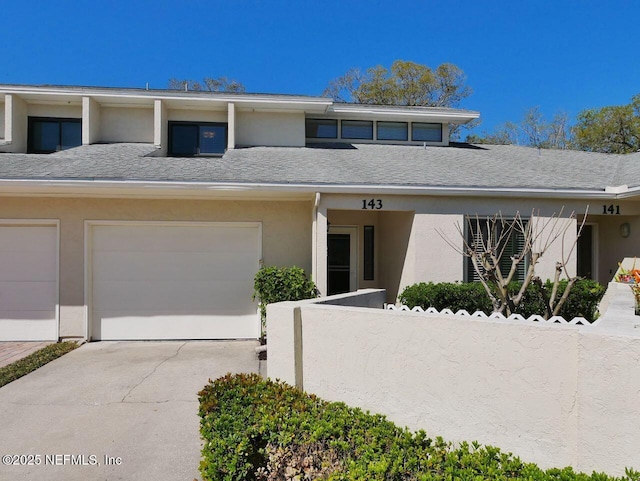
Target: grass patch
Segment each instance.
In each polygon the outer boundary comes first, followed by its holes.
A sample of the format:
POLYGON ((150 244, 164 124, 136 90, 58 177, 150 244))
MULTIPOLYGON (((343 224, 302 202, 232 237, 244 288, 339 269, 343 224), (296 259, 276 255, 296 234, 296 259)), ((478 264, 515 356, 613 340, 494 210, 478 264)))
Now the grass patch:
POLYGON ((309 481, 315 480, 338 481, 578 481, 640 481, 640 473, 629 468, 625 476, 617 478, 601 473, 576 473, 569 467, 546 470, 495 447, 465 442, 453 444, 438 437, 431 440, 424 431, 413 432, 399 427, 382 416, 370 414, 342 403, 328 402, 282 383, 262 380, 258 375, 227 375, 208 384, 200 393, 201 436, 205 439, 200 470, 205 481, 279 481, 286 480, 309 481))
POLYGON ((49 345, 15 362, 0 368, 0 387, 1 387, 37 369, 55 359, 77 348, 79 344, 69 341, 49 345))

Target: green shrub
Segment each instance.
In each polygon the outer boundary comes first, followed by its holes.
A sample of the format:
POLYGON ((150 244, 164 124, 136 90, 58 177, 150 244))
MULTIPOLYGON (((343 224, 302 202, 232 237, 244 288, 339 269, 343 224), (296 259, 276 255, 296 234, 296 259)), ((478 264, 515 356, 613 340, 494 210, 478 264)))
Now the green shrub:
POLYGON ((264 266, 260 269, 255 276, 254 281, 254 293, 253 298, 259 300, 263 335, 266 325, 266 305, 277 302, 286 301, 294 301, 314 298, 318 296, 318 291, 313 281, 308 279, 303 269, 298 267, 277 267, 273 266, 269 267, 264 266))
POLYGON ((492 310, 492 305, 483 287, 480 283, 425 283, 423 282, 406 287, 400 295, 398 300, 403 304, 411 308, 418 306, 424 309, 431 307, 441 310, 447 308, 455 312, 462 309, 466 310, 471 313, 478 311, 482 311, 489 314, 492 310))
MULTIPOLYGON (((493 308, 486 292, 480 283, 418 283, 405 288, 399 297, 399 301, 411 308, 418 306, 424 308, 433 307, 439 310, 447 308, 455 312, 462 309, 466 310, 470 313, 481 311, 490 314, 493 308)), ((594 280, 579 280, 574 284, 566 301, 559 313, 563 317, 568 320, 577 317, 583 317, 592 323, 597 317, 597 307, 606 289, 594 280)), ((521 303, 515 312, 526 317, 537 314, 545 315, 545 301, 543 293, 539 286, 532 282, 527 289, 521 303)), ((512 283, 509 287, 510 292, 515 293, 520 289, 521 283, 512 283)), ((559 284, 558 295, 562 294, 567 283, 566 279, 559 284)), ((552 281, 547 281, 544 287, 547 292, 551 291, 552 281)))
MULTIPOLYGON (((423 430, 413 433, 390 422, 383 416, 370 414, 341 403, 330 403, 281 383, 261 379, 257 374, 227 375, 209 383, 200 393, 201 436, 205 439, 200 470, 204 481, 260 480, 265 481, 281 479, 351 481, 414 480, 420 481, 506 479, 541 481, 606 481, 616 479, 602 474, 588 475, 574 472, 571 468, 543 470, 495 447, 465 442, 455 445, 440 438, 430 439, 423 430)), ((629 469, 626 480, 640 481, 639 474, 629 469)))
POLYGON ((5 385, 33 371, 55 359, 75 349, 78 345, 74 342, 62 342, 49 345, 25 357, 6 366, 0 368, 0 387, 5 385))

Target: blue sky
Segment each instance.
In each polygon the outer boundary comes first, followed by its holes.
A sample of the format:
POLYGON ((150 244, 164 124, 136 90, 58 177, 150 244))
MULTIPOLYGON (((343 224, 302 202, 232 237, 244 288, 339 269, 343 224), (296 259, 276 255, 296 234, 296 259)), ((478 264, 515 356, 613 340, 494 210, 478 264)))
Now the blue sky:
POLYGON ((227 76, 242 81, 250 92, 321 94, 328 81, 341 75, 351 67, 389 66, 396 58, 435 66, 447 61, 462 67, 474 92, 461 106, 481 112, 483 123, 476 131, 490 130, 507 120, 518 120, 529 106, 537 106, 549 117, 561 109, 573 116, 585 108, 628 103, 632 95, 640 92, 640 29, 636 28, 640 12, 640 1, 504 1, 312 0, 109 1, 5 1, 0 9, 3 20, 0 30, 0 83, 49 84, 133 87, 165 88, 170 77, 200 79, 206 76, 227 76))

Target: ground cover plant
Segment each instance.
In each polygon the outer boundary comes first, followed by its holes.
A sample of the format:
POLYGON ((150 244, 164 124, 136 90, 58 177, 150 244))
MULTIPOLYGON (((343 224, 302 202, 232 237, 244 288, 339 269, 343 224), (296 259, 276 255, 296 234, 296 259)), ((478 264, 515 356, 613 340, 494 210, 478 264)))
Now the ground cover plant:
POLYGON ((204 481, 255 481, 297 480, 370 481, 405 480, 409 481, 472 480, 585 481, 607 481, 611 480, 640 481, 640 473, 629 469, 625 477, 616 478, 600 473, 586 474, 574 472, 571 468, 545 470, 494 447, 465 442, 455 445, 440 438, 430 439, 424 431, 412 432, 397 426, 383 416, 370 414, 344 404, 327 402, 282 383, 265 380, 254 374, 227 375, 211 382, 199 393, 202 436, 204 440, 200 470, 204 481))
MULTIPOLYGON (((439 310, 447 308, 455 312, 459 310, 465 310, 469 312, 482 311, 488 315, 493 312, 493 305, 486 294, 483 286, 479 283, 418 283, 406 287, 399 297, 399 302, 411 308, 419 306, 425 309, 433 307, 439 310)), ((596 321, 597 315, 597 307, 606 289, 596 281, 588 280, 576 280, 558 314, 568 321, 576 317, 583 317, 590 322, 596 321)), ((515 310, 514 314, 519 314, 528 317, 532 315, 543 315, 548 312, 553 304, 547 297, 552 290, 552 281, 546 281, 546 288, 542 289, 538 283, 531 283, 524 291, 522 301, 515 310)), ((519 292, 521 288, 521 283, 514 282, 509 285, 509 292, 519 292)), ((555 292, 558 297, 563 290, 565 280, 559 282, 560 288, 555 292)))
POLYGON ((0 368, 0 387, 1 387, 37 369, 59 357, 77 348, 78 344, 74 342, 60 342, 62 343, 51 344, 21 359, 6 366, 0 368))

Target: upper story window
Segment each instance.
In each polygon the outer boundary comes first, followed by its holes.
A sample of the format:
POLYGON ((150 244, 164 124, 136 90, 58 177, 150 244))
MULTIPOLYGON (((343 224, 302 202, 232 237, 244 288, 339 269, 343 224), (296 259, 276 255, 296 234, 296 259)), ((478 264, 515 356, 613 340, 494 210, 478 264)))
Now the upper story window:
POLYGON ((438 142, 442 142, 442 124, 436 123, 422 123, 412 122, 412 140, 415 141, 438 142))
POLYGON ((378 121, 377 124, 377 140, 406 141, 408 140, 408 126, 407 122, 400 122, 378 121))
POLYGON ((338 121, 334 119, 306 119, 305 125, 306 137, 309 138, 317 138, 336 139, 338 131, 338 121))
POLYGON ((28 153, 50 153, 75 147, 82 145, 82 124, 81 119, 60 118, 28 117, 28 153))
POLYGON ((354 139, 373 140, 373 121, 353 120, 341 120, 341 137, 344 139, 354 139))
POLYGON ((171 156, 191 156, 222 155, 226 151, 228 130, 226 123, 201 122, 200 123, 190 122, 175 122, 169 122, 169 131, 168 154, 171 156))

